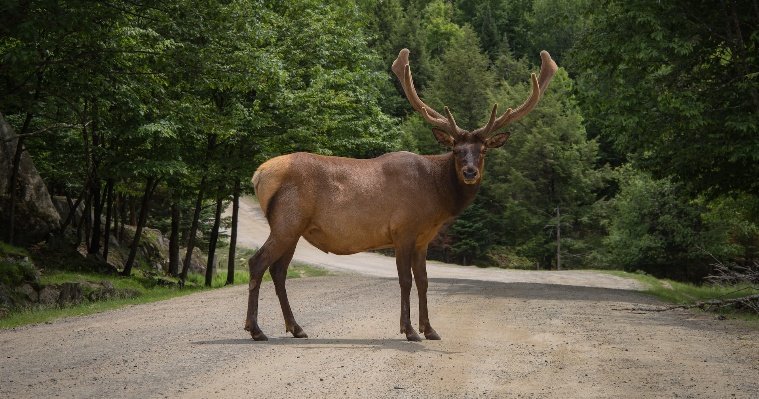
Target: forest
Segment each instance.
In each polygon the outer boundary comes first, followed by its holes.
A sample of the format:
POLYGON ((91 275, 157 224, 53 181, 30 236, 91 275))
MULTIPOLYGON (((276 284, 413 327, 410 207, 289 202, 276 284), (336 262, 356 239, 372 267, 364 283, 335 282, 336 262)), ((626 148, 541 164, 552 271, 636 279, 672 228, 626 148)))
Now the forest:
MULTIPOLYGON (((759 260, 759 8, 756 0, 709 2, 590 0, 363 0, 328 2, 312 0, 106 0, 30 0, 0 2, 0 113, 17 134, 2 144, 14 146, 8 187, 0 193, 2 241, 24 245, 16 180, 22 151, 30 155, 51 196, 66 198, 72 208, 85 209, 78 227, 65 217, 59 231, 73 230, 72 243, 108 262, 110 235, 132 234, 138 242, 145 227, 160 230, 169 240, 169 275, 185 278, 194 248, 201 248, 211 260, 222 249, 235 258, 237 208, 241 196, 252 195, 250 179, 257 166, 273 156, 299 151, 367 159, 398 149, 432 155, 446 150, 435 141, 429 126, 411 109, 389 67, 401 48, 409 48, 416 86, 423 100, 438 110, 448 105, 464 129, 484 125, 494 102, 502 109, 519 106, 530 92, 530 73, 539 70, 540 50, 548 50, 560 68, 540 104, 529 116, 509 126, 510 141, 488 154, 482 187, 475 203, 433 241, 428 257, 458 264, 526 269, 623 269, 688 280, 702 279, 717 264, 751 266, 759 260), (233 210, 231 220, 221 217, 228 205, 233 210)), ((135 265, 135 244, 120 273, 128 276, 135 265)))

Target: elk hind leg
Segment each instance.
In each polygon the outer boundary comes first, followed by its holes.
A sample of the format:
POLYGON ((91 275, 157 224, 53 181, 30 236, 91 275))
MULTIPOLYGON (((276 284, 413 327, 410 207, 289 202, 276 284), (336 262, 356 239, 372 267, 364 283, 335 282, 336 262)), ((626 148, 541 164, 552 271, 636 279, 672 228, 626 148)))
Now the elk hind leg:
POLYGON ((245 324, 245 330, 249 331, 253 339, 263 341, 268 339, 257 324, 259 295, 262 279, 264 274, 267 269, 287 252, 295 246, 296 241, 291 244, 286 241, 276 239, 273 232, 264 244, 248 262, 250 271, 249 293, 247 314, 245 324))
POLYGON ((287 270, 296 248, 294 247, 281 257, 270 267, 269 271, 272 277, 277 295, 281 306, 285 322, 286 332, 292 333, 295 338, 308 338, 307 334, 302 329, 295 320, 288 300, 286 288, 286 280, 287 270))

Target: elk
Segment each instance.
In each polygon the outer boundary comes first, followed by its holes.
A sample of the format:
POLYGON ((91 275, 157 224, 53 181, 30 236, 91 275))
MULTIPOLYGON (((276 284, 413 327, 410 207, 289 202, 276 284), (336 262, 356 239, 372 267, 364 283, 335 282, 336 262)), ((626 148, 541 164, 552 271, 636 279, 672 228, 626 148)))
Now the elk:
POLYGON ((251 276, 245 330, 249 331, 254 340, 268 340, 257 323, 259 291, 263 274, 269 269, 283 313, 286 331, 298 338, 308 338, 296 321, 290 307, 285 286, 286 273, 300 236, 321 250, 337 254, 350 254, 373 249, 394 248, 401 295, 400 332, 410 341, 421 341, 410 320, 410 294, 413 274, 418 293, 420 332, 429 340, 439 340, 440 336, 432 327, 428 316, 426 258, 428 245, 442 227, 462 212, 473 200, 480 186, 486 150, 504 145, 510 134, 495 132, 526 115, 536 106, 558 67, 545 50, 541 52, 541 67, 539 76, 531 74, 532 90, 525 102, 514 110, 510 108, 497 118, 497 103, 493 106, 490 118, 486 125, 470 132, 458 127, 450 110, 445 106, 445 117, 424 103, 416 93, 408 60, 409 51, 403 48, 392 65, 392 70, 400 81, 404 93, 413 108, 431 125, 436 141, 452 150, 446 154, 424 156, 406 152, 393 152, 371 159, 355 159, 303 153, 296 153, 275 157, 262 164, 252 177, 255 193, 271 229, 269 237, 249 262, 251 276))

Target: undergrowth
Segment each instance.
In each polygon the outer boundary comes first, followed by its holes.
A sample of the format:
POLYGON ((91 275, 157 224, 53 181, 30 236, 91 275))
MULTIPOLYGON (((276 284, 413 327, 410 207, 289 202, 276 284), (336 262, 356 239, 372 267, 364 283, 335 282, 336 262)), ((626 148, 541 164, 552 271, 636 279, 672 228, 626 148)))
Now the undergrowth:
MULTIPOLYGON (((646 292, 666 302, 678 305, 687 305, 716 300, 727 300, 759 294, 759 288, 747 283, 732 285, 694 284, 665 279, 660 279, 642 272, 632 273, 621 271, 614 271, 604 270, 600 272, 627 278, 632 278, 642 283, 647 287, 646 292)), ((713 312, 723 315, 729 315, 743 319, 759 321, 759 314, 748 310, 724 308, 713 312)))
MULTIPOLYGON (((79 304, 62 306, 54 305, 34 305, 21 309, 13 309, 4 317, 0 318, 0 328, 10 328, 28 324, 46 322, 63 317, 82 316, 132 305, 154 302, 208 290, 204 285, 205 279, 204 275, 197 273, 190 273, 183 289, 178 287, 176 278, 159 276, 155 272, 134 269, 131 277, 85 271, 68 259, 63 262, 59 259, 57 263, 68 263, 60 269, 44 268, 39 275, 39 282, 42 286, 72 282, 84 282, 99 283, 108 280, 116 290, 129 290, 136 293, 136 297, 112 299, 93 302, 85 301, 79 304)), ((288 270, 288 278, 323 276, 329 273, 325 270, 293 261, 288 270)), ((243 269, 243 262, 255 251, 242 248, 239 257, 240 261, 235 268, 234 284, 248 284, 250 279, 246 264, 243 269)), ((227 273, 225 269, 214 276, 211 289, 225 287, 227 280, 227 273)), ((8 246, 8 248, 0 248, 3 253, 26 258, 29 254, 24 250, 8 246)), ((264 281, 270 281, 271 277, 268 272, 264 277, 264 281)), ((226 266, 226 262, 220 262, 220 266, 226 266)))

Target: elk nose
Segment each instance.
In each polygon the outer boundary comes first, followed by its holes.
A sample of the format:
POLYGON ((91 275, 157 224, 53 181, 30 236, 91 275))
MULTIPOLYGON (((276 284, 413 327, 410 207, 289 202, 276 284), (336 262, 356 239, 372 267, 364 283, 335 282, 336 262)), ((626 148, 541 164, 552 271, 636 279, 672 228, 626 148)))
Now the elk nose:
POLYGON ((474 179, 477 177, 478 173, 477 169, 476 169, 472 167, 468 167, 463 170, 463 175, 465 179, 470 180, 474 179))

